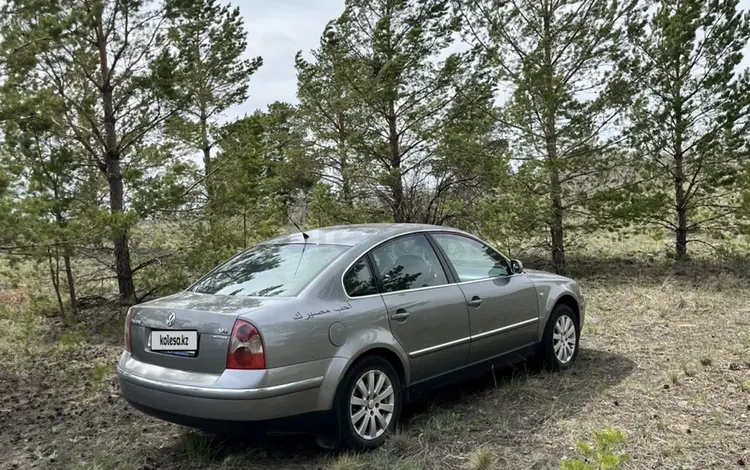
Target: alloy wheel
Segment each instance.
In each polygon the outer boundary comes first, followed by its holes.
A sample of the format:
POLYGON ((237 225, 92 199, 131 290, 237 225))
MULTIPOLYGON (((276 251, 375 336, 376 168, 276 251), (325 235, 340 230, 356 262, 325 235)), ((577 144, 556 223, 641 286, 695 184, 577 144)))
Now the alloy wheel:
POLYGON ((561 315, 556 322, 553 334, 553 347, 556 358, 563 364, 567 364, 574 356, 576 348, 576 329, 573 321, 568 315, 561 315))
POLYGON ((392 420, 395 404, 395 395, 391 381, 385 373, 376 369, 372 369, 363 373, 357 381, 351 394, 350 401, 350 419, 354 430, 363 440, 373 440, 381 436, 388 428, 392 420))

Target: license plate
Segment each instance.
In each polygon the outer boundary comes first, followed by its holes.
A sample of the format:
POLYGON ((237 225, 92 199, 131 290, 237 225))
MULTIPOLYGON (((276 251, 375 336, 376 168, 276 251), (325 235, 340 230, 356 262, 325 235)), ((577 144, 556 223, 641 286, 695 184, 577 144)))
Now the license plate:
POLYGON ((172 330, 168 331, 151 331, 151 349, 155 351, 193 351, 197 350, 198 336, 196 331, 187 331, 172 330))

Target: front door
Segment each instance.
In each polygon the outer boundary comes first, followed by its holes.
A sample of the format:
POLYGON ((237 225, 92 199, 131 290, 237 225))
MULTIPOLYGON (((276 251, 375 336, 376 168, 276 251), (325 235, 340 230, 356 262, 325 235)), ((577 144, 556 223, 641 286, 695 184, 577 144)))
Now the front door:
POLYGON ((470 345, 469 319, 464 295, 458 286, 449 282, 446 272, 426 236, 420 233, 404 236, 385 243, 372 251, 371 256, 383 286, 382 297, 386 305, 392 332, 410 356, 413 384, 464 367, 467 363, 470 345))
POLYGON ((434 233, 431 235, 443 251, 450 262, 458 279, 458 284, 464 295, 468 306, 471 332, 470 364, 502 355, 535 343, 538 330, 538 302, 536 289, 530 279, 523 273, 513 274, 505 258, 490 247, 472 238, 460 234, 434 233))

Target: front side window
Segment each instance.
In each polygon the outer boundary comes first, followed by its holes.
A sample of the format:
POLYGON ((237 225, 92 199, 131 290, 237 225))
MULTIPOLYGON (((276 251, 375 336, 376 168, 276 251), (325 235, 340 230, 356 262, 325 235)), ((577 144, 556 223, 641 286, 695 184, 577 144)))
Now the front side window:
POLYGON ((218 295, 264 297, 287 296, 295 296, 325 268, 350 247, 338 245, 296 244, 278 244, 258 245, 236 256, 210 272, 189 289, 194 292, 218 295))
POLYGON ((373 258, 382 279, 383 287, 385 292, 393 292, 411 289, 447 284, 447 278, 436 254, 425 235, 419 234, 402 237, 382 245, 372 251, 373 258))
POLYGON ((344 284, 347 294, 351 297, 357 297, 374 294, 378 293, 376 285, 368 264, 365 258, 362 258, 350 268, 344 276, 344 284))
POLYGON ((471 238, 459 235, 435 233, 431 235, 440 246, 453 266, 458 275, 460 282, 470 281, 508 275, 510 270, 505 259, 490 247, 471 238))

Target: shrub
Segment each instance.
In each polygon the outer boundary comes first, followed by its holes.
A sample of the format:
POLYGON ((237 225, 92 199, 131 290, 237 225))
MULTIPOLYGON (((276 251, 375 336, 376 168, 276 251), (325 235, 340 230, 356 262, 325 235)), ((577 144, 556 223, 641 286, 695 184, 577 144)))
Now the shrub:
POLYGON ((630 461, 630 456, 627 454, 621 454, 615 453, 615 449, 624 441, 625 437, 623 431, 612 429, 606 429, 604 430, 594 430, 593 433, 596 441, 592 444, 581 441, 577 441, 575 446, 579 457, 571 459, 567 458, 563 459, 561 466, 561 470, 616 470, 621 469, 623 465, 630 461))

